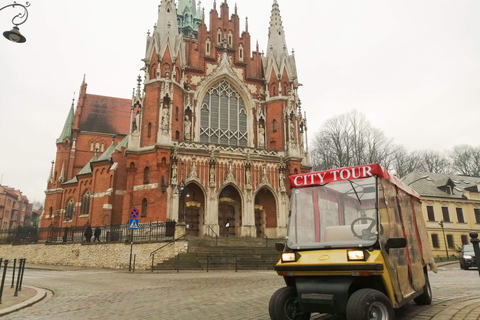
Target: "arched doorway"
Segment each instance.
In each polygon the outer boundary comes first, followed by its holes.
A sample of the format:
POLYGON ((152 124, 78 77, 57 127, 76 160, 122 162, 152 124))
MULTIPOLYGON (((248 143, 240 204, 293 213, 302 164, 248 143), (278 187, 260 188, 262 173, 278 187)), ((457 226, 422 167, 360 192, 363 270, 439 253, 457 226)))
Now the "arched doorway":
POLYGON ((222 190, 219 197, 218 216, 218 222, 219 226, 220 236, 225 237, 234 237, 240 234, 242 223, 242 215, 241 198, 239 192, 233 186, 229 185, 222 190))
POLYGON ((277 217, 277 207, 275 198, 272 192, 269 188, 263 186, 257 193, 255 197, 255 219, 256 233, 259 238, 266 236, 270 238, 271 237, 276 237, 277 217))
POLYGON ((179 213, 179 221, 184 222, 187 231, 189 235, 194 236, 198 236, 202 234, 204 221, 204 215, 205 201, 204 194, 202 190, 198 185, 194 183, 189 183, 180 194, 179 213))

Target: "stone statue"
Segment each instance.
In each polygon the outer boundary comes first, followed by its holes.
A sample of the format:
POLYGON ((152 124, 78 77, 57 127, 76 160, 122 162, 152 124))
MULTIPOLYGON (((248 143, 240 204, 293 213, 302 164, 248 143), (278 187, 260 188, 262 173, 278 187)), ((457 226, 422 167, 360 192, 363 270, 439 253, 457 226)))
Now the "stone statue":
POLYGON ((185 140, 190 140, 191 136, 190 132, 191 130, 191 121, 190 121, 188 116, 185 116, 184 129, 184 134, 185 140))
POLYGON ((251 174, 250 169, 246 169, 246 185, 251 185, 251 174))
POLYGON ((261 127, 260 125, 259 130, 259 138, 258 136, 259 143, 259 147, 264 147, 265 145, 265 130, 262 125, 261 127))
POLYGON ((212 166, 210 168, 210 185, 215 185, 215 168, 216 167, 212 166))
POLYGON ((279 187, 281 192, 285 192, 286 190, 284 180, 284 176, 283 172, 280 172, 279 175, 279 187))
POLYGON ((162 113, 162 126, 164 131, 168 131, 169 127, 169 113, 168 106, 163 106, 162 113))
POLYGON ((291 140, 294 140, 295 136, 294 135, 295 128, 293 116, 292 119, 290 121, 290 130, 291 140))
POLYGON ((137 132, 138 130, 139 122, 140 112, 138 109, 137 112, 135 116, 132 121, 132 132, 137 132))
POLYGON ((172 166, 172 176, 171 183, 172 185, 176 185, 177 183, 177 167, 175 163, 172 166))

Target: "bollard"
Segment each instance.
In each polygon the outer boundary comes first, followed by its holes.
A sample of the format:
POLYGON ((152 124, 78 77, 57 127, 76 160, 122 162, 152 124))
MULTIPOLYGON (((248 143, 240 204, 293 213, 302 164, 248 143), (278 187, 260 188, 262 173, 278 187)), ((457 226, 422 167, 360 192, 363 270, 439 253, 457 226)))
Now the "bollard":
POLYGON ((14 259, 13 270, 12 280, 11 287, 9 288, 13 288, 14 286, 15 273, 16 265, 16 260, 18 259, 14 259))
POLYGON ((0 304, 1 304, 4 286, 5 278, 8 264, 8 260, 4 260, 4 267, 2 279, 0 287, 0 304))
POLYGON ((478 233, 473 231, 469 233, 469 234, 471 238, 470 242, 472 243, 474 249, 476 262, 479 273, 479 277, 480 275, 480 249, 479 245, 480 241, 478 238, 478 233))
POLYGON ((19 270, 17 274, 17 280, 15 289, 14 296, 18 296, 19 286, 20 282, 21 270, 22 261, 20 258, 19 265, 19 270))
POLYGON ((21 271, 19 269, 19 272, 21 272, 20 281, 19 291, 21 291, 22 287, 24 271, 25 269, 26 259, 24 258, 20 260, 23 261, 21 271))

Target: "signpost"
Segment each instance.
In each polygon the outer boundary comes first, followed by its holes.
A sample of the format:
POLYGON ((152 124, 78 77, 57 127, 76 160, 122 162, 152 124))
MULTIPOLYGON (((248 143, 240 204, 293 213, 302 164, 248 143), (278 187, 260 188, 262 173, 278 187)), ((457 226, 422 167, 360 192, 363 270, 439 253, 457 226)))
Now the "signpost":
POLYGON ((138 215, 139 217, 139 212, 134 206, 130 211, 129 228, 131 231, 130 237, 131 243, 130 255, 129 270, 130 272, 132 269, 132 263, 133 243, 133 231, 139 229, 139 222, 138 215))

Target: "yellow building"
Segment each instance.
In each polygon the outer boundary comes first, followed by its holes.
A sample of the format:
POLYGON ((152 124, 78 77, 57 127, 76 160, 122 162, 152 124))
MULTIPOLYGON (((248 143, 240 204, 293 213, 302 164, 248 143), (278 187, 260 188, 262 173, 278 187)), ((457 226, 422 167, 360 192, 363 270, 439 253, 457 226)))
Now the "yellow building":
POLYGON ((441 174, 422 172, 413 172, 402 178, 403 182, 410 186, 420 194, 422 198, 422 209, 432 246, 434 257, 458 256, 458 250, 464 244, 470 243, 470 231, 480 231, 480 177, 473 177, 441 174))

